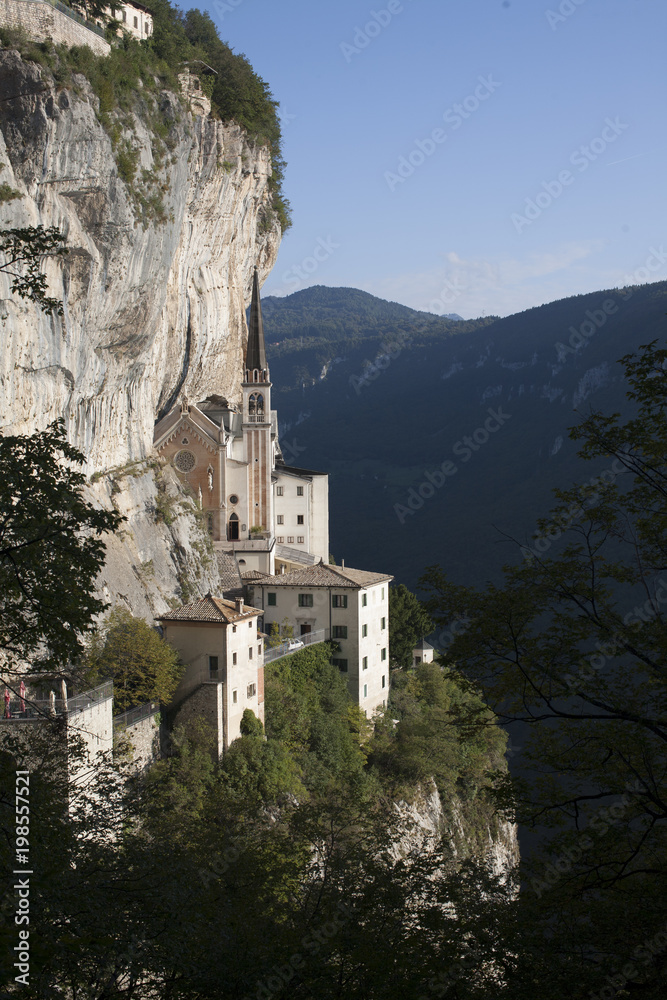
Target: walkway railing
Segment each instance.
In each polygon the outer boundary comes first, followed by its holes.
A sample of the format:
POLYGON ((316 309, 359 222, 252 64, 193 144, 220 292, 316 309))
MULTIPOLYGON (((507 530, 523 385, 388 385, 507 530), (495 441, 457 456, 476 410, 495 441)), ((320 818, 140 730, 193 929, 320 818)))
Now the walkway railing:
POLYGON ((114 717, 113 722, 114 732, 124 729, 156 714, 160 711, 160 707, 159 702, 151 702, 136 707, 114 717))
POLYGON ((68 6, 60 0, 44 0, 59 11, 95 33, 104 39, 105 35, 104 29, 92 22, 87 20, 81 15, 68 6))
POLYGON ((272 648, 265 645, 264 658, 265 663, 271 662, 283 657, 297 652, 310 645, 326 641, 328 629, 322 629, 290 639, 283 640, 280 645, 272 648))
MULTIPOLYGON (((107 681, 97 687, 66 700, 59 698, 35 699, 26 694, 23 700, 16 696, 10 698, 9 707, 10 715, 4 718, 15 718, 21 720, 77 714, 105 701, 113 698, 113 681, 107 681)), ((1 701, 0 705, 6 712, 6 703, 1 701)))

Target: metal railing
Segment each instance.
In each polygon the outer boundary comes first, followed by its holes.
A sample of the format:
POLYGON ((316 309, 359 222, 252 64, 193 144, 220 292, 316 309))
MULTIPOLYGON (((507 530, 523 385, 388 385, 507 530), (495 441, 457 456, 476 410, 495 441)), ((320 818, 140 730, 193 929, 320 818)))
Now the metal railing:
POLYGON ((136 707, 114 717, 113 722, 114 731, 118 731, 124 729, 156 714, 160 712, 160 706, 158 702, 151 702, 136 707))
POLYGON ((264 658, 265 663, 271 662, 288 655, 298 652, 308 646, 326 641, 328 629, 321 629, 292 638, 283 640, 280 645, 272 648, 265 645, 264 658))
MULTIPOLYGON (((107 681, 97 687, 81 694, 65 700, 61 698, 33 698, 27 693, 23 699, 15 696, 9 700, 9 716, 4 715, 4 719, 35 719, 77 714, 105 701, 113 698, 113 681, 107 681)), ((5 712, 7 708, 6 703, 2 702, 5 712)))

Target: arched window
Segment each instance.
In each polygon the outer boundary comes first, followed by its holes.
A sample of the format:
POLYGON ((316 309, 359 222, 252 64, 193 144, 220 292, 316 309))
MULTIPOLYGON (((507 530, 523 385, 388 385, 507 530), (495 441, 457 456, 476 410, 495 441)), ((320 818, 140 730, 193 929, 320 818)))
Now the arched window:
POLYGON ((250 415, 263 415, 264 411, 264 396, 260 393, 251 393, 248 406, 250 415))
POLYGON ((236 513, 232 513, 228 522, 228 540, 239 540, 239 519, 236 513))

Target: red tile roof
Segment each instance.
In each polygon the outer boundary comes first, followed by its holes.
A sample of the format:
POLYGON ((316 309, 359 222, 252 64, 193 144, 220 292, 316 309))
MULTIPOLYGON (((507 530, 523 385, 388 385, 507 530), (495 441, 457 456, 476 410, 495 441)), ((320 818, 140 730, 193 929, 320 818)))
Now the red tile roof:
POLYGON ((242 575, 244 583, 251 584, 255 583, 272 586, 289 586, 328 587, 362 589, 386 581, 394 580, 392 575, 361 570, 320 563, 313 566, 301 568, 290 572, 273 576, 252 571, 242 575))
POLYGON ((203 598, 175 609, 158 617, 156 621, 175 622, 182 621, 230 624, 262 614, 262 611, 244 604, 242 612, 237 611, 235 601, 214 597, 209 594, 203 598))

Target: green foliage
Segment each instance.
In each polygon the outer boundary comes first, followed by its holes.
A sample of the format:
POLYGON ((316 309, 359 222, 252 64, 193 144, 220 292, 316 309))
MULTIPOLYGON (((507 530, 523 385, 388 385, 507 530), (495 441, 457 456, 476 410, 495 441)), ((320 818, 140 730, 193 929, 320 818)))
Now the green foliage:
POLYGON ((5 182, 1 182, 0 185, 0 203, 10 201, 24 196, 18 191, 5 182))
MULTIPOLYGON (((583 441, 582 458, 614 461, 620 473, 598 482, 556 492, 557 505, 539 529, 562 523, 568 542, 559 555, 535 555, 517 568, 507 568, 503 585, 479 591, 454 585, 434 566, 425 577, 432 613, 440 626, 465 617, 467 627, 457 633, 447 652, 447 659, 481 686, 485 699, 504 721, 523 724, 522 777, 514 789, 520 820, 541 829, 541 845, 524 864, 526 947, 542 953, 554 976, 554 996, 579 995, 580 984, 590 982, 592 962, 599 976, 664 928, 666 920, 667 822, 667 730, 664 718, 667 627, 663 608, 667 597, 663 576, 667 546, 667 351, 654 342, 622 358, 633 411, 628 421, 596 411, 570 432, 573 439, 583 441)), ((632 992, 654 997, 665 965, 664 951, 659 959, 638 963, 626 979, 632 992)))
POLYGON ((106 616, 103 627, 88 653, 89 667, 101 678, 111 678, 114 682, 114 706, 116 712, 122 712, 129 708, 150 701, 159 701, 167 705, 173 696, 183 671, 176 651, 144 620, 133 616, 125 609, 117 607, 106 616))
POLYGON ((63 311, 62 302, 46 295, 47 280, 41 269, 43 261, 48 257, 62 258, 67 254, 66 239, 57 227, 44 227, 40 225, 36 227, 19 228, 0 231, 0 270, 6 273, 13 279, 11 290, 22 298, 39 304, 43 312, 55 312, 62 315, 63 311))
POLYGON ((419 641, 432 631, 433 625, 429 616, 415 595, 409 591, 404 584, 390 586, 388 595, 389 611, 389 652, 391 661, 396 665, 405 668, 412 666, 414 648, 419 641))
POLYGON ((240 725, 240 731, 242 736, 262 737, 264 732, 264 728, 262 723, 252 711, 251 709, 246 708, 243 713, 240 725))
POLYGON ((84 463, 84 456, 66 441, 64 421, 53 422, 46 430, 27 436, 8 435, 0 438, 0 647, 9 658, 27 658, 44 669, 61 670, 82 652, 84 636, 93 630, 95 617, 105 608, 104 603, 93 596, 95 581, 105 559, 104 535, 118 527, 122 520, 118 514, 100 509, 84 498, 85 476, 76 468, 84 463))

